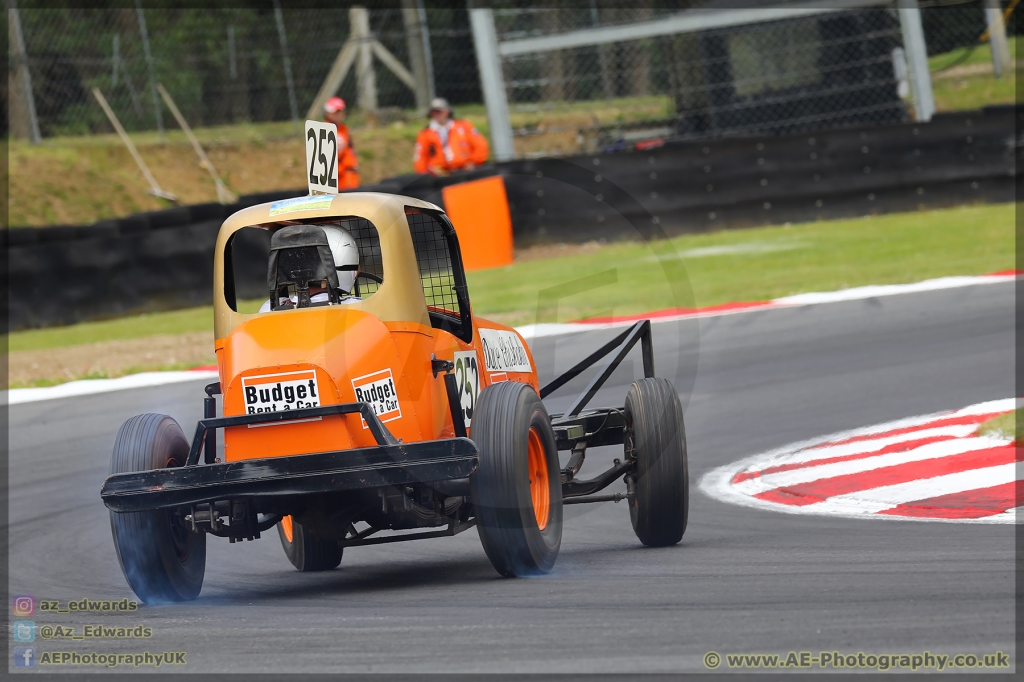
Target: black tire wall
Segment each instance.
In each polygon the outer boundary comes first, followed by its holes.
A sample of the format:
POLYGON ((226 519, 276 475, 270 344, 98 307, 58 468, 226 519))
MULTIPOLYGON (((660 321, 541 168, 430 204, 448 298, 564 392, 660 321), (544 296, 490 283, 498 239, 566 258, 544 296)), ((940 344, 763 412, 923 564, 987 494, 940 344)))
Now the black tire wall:
MULTIPOLYGON (((931 122, 839 129, 780 136, 752 136, 670 142, 647 150, 507 162, 448 177, 400 176, 361 189, 404 194, 443 205, 443 187, 500 173, 504 177, 517 248, 540 243, 646 238, 632 227, 657 221, 659 231, 669 235, 734 227, 839 218, 985 202, 1014 202, 1017 190, 1015 112, 1011 106, 936 115, 931 122), (636 201, 615 202, 616 193, 627 195, 636 201)), ((207 304, 212 300, 212 255, 220 223, 230 214, 247 206, 306 194, 300 189, 245 196, 235 205, 206 204, 175 208, 87 225, 7 229, 8 323, 11 331, 207 304)), ((256 255, 266 248, 251 243, 252 259, 236 258, 235 268, 255 268, 237 281, 261 283, 266 267, 256 255)), ((264 288, 237 291, 239 298, 266 297, 264 288)))

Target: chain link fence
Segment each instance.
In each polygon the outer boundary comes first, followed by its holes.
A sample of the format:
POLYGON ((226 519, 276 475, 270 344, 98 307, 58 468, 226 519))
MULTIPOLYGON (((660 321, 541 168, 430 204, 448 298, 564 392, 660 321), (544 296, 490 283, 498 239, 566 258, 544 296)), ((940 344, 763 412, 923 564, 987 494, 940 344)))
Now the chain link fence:
MULTIPOLYGON (((636 136, 664 135, 685 138, 756 132, 788 132, 853 124, 881 124, 905 120, 909 114, 900 89, 902 50, 901 26, 895 11, 884 7, 860 9, 541 52, 505 57, 503 65, 510 103, 543 105, 555 101, 617 103, 619 108, 648 111, 644 120, 604 123, 597 119, 592 127, 608 138, 630 138, 629 129, 637 129, 636 136)), ((682 8, 662 6, 605 8, 591 2, 589 7, 508 8, 495 11, 496 28, 502 41, 545 35, 560 35, 567 39, 586 30, 628 24, 652 24, 678 13, 682 8)), ((518 131, 521 135, 551 133, 551 128, 518 131)))
MULTIPOLYGON (((910 106, 900 24, 893 3, 807 16, 503 57, 502 68, 519 151, 538 155, 601 148, 648 136, 699 137, 752 132, 784 132, 856 124, 880 124, 908 119, 910 106)), ((279 19, 274 7, 132 7, 77 9, 39 2, 19 2, 19 13, 39 128, 43 137, 105 133, 111 128, 90 90, 99 87, 129 132, 175 126, 152 84, 165 85, 190 124, 196 127, 302 119, 352 30, 348 5, 304 9, 282 6, 279 19)), ((700 3, 695 0, 575 1, 500 0, 492 4, 498 38, 501 42, 663 22, 700 3)), ((466 4, 424 1, 434 92, 457 105, 483 101, 466 4)), ((966 48, 967 56, 952 54, 951 65, 989 47, 978 39, 986 29, 981 0, 920 0, 929 55, 966 48)), ((371 35, 402 63, 409 65, 408 30, 396 3, 368 2, 371 35)), ((416 108, 415 92, 379 60, 374 59, 378 107, 400 117, 416 108)), ((357 77, 353 67, 338 92, 352 105, 357 99, 357 77)), ((1017 13, 1010 17, 1008 33, 1017 33, 1017 13)), ((11 116, 19 116, 23 108, 11 106, 11 116)))
MULTIPOLYGON (((128 131, 150 130, 174 123, 153 90, 152 82, 163 83, 192 127, 250 122, 283 121, 304 116, 351 31, 348 5, 301 10, 282 6, 279 23, 273 6, 246 9, 212 6, 204 8, 144 7, 78 9, 21 2, 19 12, 41 136, 46 137, 110 132, 109 124, 90 91, 99 87, 128 131)), ((466 9, 437 2, 426 11, 436 88, 454 103, 479 102, 481 97, 466 9)), ((398 60, 408 65, 407 34, 400 8, 362 3, 369 8, 371 34, 398 60)), ((379 108, 413 110, 416 104, 414 92, 376 58, 373 62, 379 108)), ((351 68, 338 93, 352 105, 356 100, 356 72, 351 68)))

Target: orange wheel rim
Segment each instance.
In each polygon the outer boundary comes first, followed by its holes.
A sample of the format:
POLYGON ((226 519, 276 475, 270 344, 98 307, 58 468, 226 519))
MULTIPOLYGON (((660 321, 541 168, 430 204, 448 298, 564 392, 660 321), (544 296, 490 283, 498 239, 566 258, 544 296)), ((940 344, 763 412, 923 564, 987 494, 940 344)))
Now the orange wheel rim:
POLYGON ((285 537, 288 542, 293 542, 293 533, 292 516, 286 516, 281 519, 281 526, 285 537))
POLYGON ((550 496, 549 477, 545 449, 539 433, 532 427, 529 432, 528 447, 528 463, 531 501, 539 530, 544 530, 548 524, 550 509, 550 496))

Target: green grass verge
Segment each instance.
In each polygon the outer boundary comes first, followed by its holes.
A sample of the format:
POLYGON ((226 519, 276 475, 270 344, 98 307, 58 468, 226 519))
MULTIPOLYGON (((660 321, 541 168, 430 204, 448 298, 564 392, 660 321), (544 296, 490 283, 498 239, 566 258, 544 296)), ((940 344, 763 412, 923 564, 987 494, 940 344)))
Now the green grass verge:
MULTIPOLYGON (((127 367, 114 373, 101 371, 94 371, 75 376, 74 380, 108 379, 145 372, 172 371, 181 371, 193 369, 199 366, 194 363, 176 363, 174 364, 152 364, 127 367)), ((60 378, 53 378, 11 382, 8 388, 34 388, 47 387, 66 383, 70 380, 61 376, 60 378)), ((211 357, 213 352, 211 348, 211 357)))
POLYGON ((1014 411, 989 420, 983 423, 976 432, 980 435, 1002 438, 1012 438, 1019 440, 1017 433, 1017 424, 1021 424, 1021 416, 1024 415, 1024 410, 1019 408, 1014 411))
MULTIPOLYGON (((935 72, 952 65, 961 66, 975 64, 992 64, 991 48, 987 42, 973 47, 964 47, 930 57, 928 61, 930 71, 935 72), (969 56, 963 56, 969 52, 969 56)), ((1008 45, 1012 60, 1019 54, 1018 45, 1024 39, 1024 36, 1008 36, 1008 45)))
MULTIPOLYGON (((614 243, 570 257, 522 262, 503 268, 468 273, 473 312, 512 324, 561 321, 597 316, 634 314, 675 307, 710 306, 729 302, 764 300, 802 292, 823 291, 872 284, 906 283, 940 276, 981 274, 1015 268, 1014 239, 1015 204, 1001 204, 784 226, 722 231, 651 243, 614 243)), ((159 334, 205 331, 212 329, 212 307, 202 307, 57 328, 17 332, 9 336, 9 351, 52 348, 159 334)), ((259 301, 246 302, 243 310, 254 310, 259 301)))
POLYGON ((500 319, 514 324, 568 320, 612 314, 623 315, 676 307, 711 306, 729 302, 765 300, 801 292, 825 291, 870 284, 906 283, 945 275, 980 274, 1014 268, 1014 204, 1004 204, 836 221, 690 235, 655 244, 614 244, 595 252, 553 261, 526 262, 501 269, 469 273, 469 284, 475 312, 502 314, 500 319), (575 287, 585 290, 553 303, 551 293, 568 293, 575 287), (687 278, 692 289, 692 299, 687 299, 687 278))

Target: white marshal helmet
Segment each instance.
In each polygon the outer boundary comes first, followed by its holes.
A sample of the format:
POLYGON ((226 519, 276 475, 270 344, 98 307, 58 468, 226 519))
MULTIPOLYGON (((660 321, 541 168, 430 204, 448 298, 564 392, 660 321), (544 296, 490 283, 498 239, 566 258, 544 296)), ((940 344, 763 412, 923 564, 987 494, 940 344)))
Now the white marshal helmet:
POLYGON ((335 226, 320 226, 326 235, 335 265, 340 289, 349 294, 353 292, 355 279, 358 273, 359 263, 359 249, 356 241, 349 231, 343 228, 335 226))

